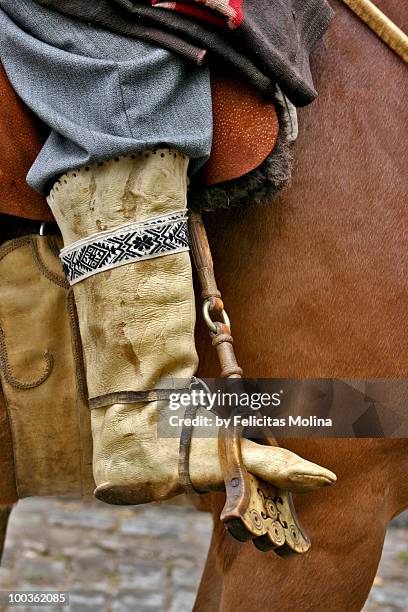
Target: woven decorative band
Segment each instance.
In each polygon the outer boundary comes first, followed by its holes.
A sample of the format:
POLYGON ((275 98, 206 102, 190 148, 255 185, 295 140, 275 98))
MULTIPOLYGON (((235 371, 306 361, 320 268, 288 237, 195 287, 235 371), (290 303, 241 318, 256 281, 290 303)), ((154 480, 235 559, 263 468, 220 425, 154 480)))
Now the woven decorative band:
POLYGON ((68 281, 72 285, 90 276, 106 270, 134 262, 153 258, 172 253, 180 252, 189 250, 189 242, 186 211, 163 216, 151 218, 143 222, 132 223, 110 231, 106 231, 76 242, 61 250, 60 256, 68 281))

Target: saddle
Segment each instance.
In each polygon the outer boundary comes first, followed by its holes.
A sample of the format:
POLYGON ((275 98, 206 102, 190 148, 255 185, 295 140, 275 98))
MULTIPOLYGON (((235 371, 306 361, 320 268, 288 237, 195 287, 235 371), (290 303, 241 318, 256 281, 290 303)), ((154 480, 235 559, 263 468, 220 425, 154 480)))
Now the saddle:
MULTIPOLYGON (((264 99, 245 83, 234 77, 213 70, 211 78, 213 105, 213 145, 211 157, 204 167, 198 180, 207 185, 212 185, 240 177, 259 166, 274 148, 280 127, 273 102, 264 99)), ((54 218, 44 198, 26 185, 26 174, 42 147, 47 135, 47 130, 18 97, 11 86, 3 68, 0 63, 0 97, 2 101, 2 115, 0 123, 0 183, 2 195, 0 203, 0 213, 22 217, 27 219, 51 222, 54 218)))
POLYGON ((26 174, 40 150, 47 136, 46 129, 18 97, 11 86, 2 65, 0 63, 0 95, 1 103, 0 138, 0 183, 2 196, 0 204, 0 213, 41 221, 52 221, 53 217, 44 197, 33 191, 26 183, 26 174))

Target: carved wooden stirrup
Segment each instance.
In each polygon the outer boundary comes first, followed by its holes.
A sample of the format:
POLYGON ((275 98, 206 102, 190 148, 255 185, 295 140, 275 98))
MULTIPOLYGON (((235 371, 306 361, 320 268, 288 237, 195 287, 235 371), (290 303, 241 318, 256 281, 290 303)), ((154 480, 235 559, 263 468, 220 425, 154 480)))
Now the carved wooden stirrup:
POLYGON ((220 517, 230 534, 236 539, 242 542, 252 540, 255 546, 262 551, 274 550, 277 554, 283 557, 307 552, 312 544, 300 524, 295 511, 291 493, 274 487, 248 473, 243 463, 241 451, 241 428, 229 428, 220 428, 219 435, 219 456, 226 489, 226 502, 220 517))

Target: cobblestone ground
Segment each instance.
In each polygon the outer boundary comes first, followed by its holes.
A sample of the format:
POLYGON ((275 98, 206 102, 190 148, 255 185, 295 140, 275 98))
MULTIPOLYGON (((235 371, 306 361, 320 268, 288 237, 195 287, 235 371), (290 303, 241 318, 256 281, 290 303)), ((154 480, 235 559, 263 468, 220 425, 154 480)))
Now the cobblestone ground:
MULTIPOLYGON (((0 577, 0 589, 32 590, 33 589, 70 591, 70 612, 149 612, 156 611, 187 612, 191 611, 207 552, 211 531, 211 517, 207 514, 197 512, 193 509, 166 505, 143 507, 129 509, 109 507, 101 503, 86 504, 41 498, 21 501, 14 511, 10 523, 0 577)), ((11 607, 10 610, 46 610, 51 608, 35 608, 11 607)), ((1 611, 10 609, 0 605, 1 611)))
MULTIPOLYGON (((167 506, 128 508, 112 508, 96 503, 89 504, 47 499, 32 499, 24 501, 13 511, 2 568, 0 572, 0 589, 33 590, 61 590, 70 592, 70 612, 153 612, 184 612, 191 611, 207 551, 211 530, 211 518, 190 508, 167 506)), ((396 527, 388 532, 382 563, 365 612, 408 610, 408 530, 404 527, 396 527)), ((40 611, 49 609, 0 606, 0 610, 40 611)))

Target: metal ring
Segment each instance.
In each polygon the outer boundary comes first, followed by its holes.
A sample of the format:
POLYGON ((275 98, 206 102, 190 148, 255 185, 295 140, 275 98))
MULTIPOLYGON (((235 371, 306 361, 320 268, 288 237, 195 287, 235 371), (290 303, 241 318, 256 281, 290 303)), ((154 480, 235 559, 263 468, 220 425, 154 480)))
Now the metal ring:
MULTIPOLYGON (((217 328, 214 322, 210 316, 210 309, 211 303, 209 299, 204 301, 202 311, 204 320, 207 326, 212 333, 217 333, 217 328)), ((221 314, 222 322, 230 328, 230 320, 225 310, 222 310, 221 314)))
POLYGON ((39 233, 40 236, 45 236, 45 233, 47 224, 46 222, 42 222, 40 226, 39 233))

